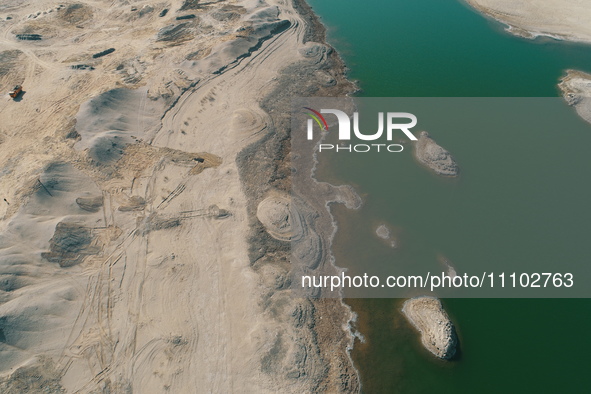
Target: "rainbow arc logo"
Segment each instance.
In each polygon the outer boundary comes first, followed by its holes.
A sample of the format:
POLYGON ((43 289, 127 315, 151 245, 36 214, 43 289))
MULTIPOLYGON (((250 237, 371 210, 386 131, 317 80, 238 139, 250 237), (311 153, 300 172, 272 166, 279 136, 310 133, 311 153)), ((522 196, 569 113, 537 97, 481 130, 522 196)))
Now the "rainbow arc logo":
POLYGON ((308 115, 313 119, 314 119, 321 129, 328 131, 329 128, 327 123, 325 119, 320 112, 308 107, 302 107, 305 109, 312 112, 308 112, 307 115, 308 115))
MULTIPOLYGON (((403 133, 412 141, 418 140, 409 129, 417 125, 417 120, 416 116, 410 113, 402 112, 378 112, 378 130, 370 133, 365 133, 360 130, 359 123, 359 112, 354 112, 352 117, 344 111, 337 109, 324 108, 317 111, 309 107, 302 107, 307 111, 307 139, 310 141, 314 140, 314 121, 322 131, 328 131, 328 124, 323 114, 331 114, 337 118, 337 127, 338 139, 340 142, 351 141, 352 137, 356 140, 363 141, 375 141, 380 139, 385 132, 386 141, 392 141, 394 137, 393 134, 397 130, 403 133)), ((374 148, 379 151, 381 146, 386 146, 389 152, 400 152, 404 148, 399 144, 367 144, 339 145, 325 144, 323 139, 321 139, 320 150, 327 150, 333 148, 337 151, 342 150, 346 150, 358 152, 367 152, 374 148)))

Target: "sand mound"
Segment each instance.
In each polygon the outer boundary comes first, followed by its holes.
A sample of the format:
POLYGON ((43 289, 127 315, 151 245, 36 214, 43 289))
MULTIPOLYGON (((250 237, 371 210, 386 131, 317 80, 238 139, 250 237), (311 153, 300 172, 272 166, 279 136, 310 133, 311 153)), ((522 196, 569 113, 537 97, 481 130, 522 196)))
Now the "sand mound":
MULTIPOLYGON (((199 9, 203 7, 204 6, 199 4, 200 0, 185 0, 179 10, 180 11, 190 10, 199 9)), ((208 4, 210 4, 209 1, 208 4)))
POLYGON ((257 217, 265 227, 268 233, 274 238, 283 241, 289 241, 301 238, 303 230, 300 216, 298 212, 293 209, 289 198, 281 196, 273 196, 265 199, 258 205, 257 212, 257 217))
POLYGON ((286 196, 272 196, 265 199, 259 203, 257 210, 257 217, 264 226, 267 231, 272 237, 281 241, 291 241, 291 246, 293 263, 301 267, 306 267, 310 269, 314 269, 318 267, 323 257, 323 248, 322 241, 320 237, 313 228, 311 224, 314 223, 314 214, 307 212, 301 201, 299 202, 295 199, 291 199, 286 196))
POLYGON ((95 165, 107 167, 115 164, 123 155, 127 145, 136 143, 140 139, 147 140, 159 126, 158 115, 161 105, 157 102, 147 99, 147 88, 135 89, 136 90, 120 88, 108 91, 96 97, 81 105, 80 110, 77 116, 76 130, 82 138, 74 147, 79 150, 88 149, 88 156, 95 165))
POLYGON ((157 215, 151 215, 148 219, 147 224, 144 229, 144 233, 147 234, 152 231, 156 231, 170 229, 177 227, 181 225, 181 219, 177 218, 164 218, 157 215))
POLYGON ((79 224, 60 222, 56 227, 55 232, 50 241, 50 252, 46 252, 42 253, 42 257, 53 263, 57 263, 62 267, 69 267, 81 263, 85 256, 99 253, 99 249, 91 246, 93 238, 90 228, 79 224))
POLYGON ((73 25, 78 25, 92 19, 94 14, 91 7, 80 3, 72 4, 67 6, 58 14, 60 19, 65 22, 69 23, 73 25))
POLYGON ((291 21, 284 19, 282 20, 278 19, 279 13, 278 8, 274 6, 272 7, 266 7, 254 13, 249 17, 246 25, 238 28, 239 35, 234 40, 224 42, 218 46, 217 50, 200 62, 198 69, 203 72, 220 74, 236 66, 243 60, 250 57, 254 53, 259 50, 264 43, 286 31, 291 25, 291 21))
POLYGON ((299 53, 304 57, 314 63, 319 63, 325 60, 328 55, 332 52, 332 49, 326 45, 318 43, 312 42, 307 42, 304 47, 299 50, 299 53))
POLYGON ((194 31, 190 27, 190 23, 186 22, 175 25, 169 25, 162 28, 157 34, 156 41, 165 42, 169 43, 171 45, 177 45, 189 40, 193 39, 195 35, 194 31))
POLYGON ((20 59, 23 54, 20 50, 6 50, 0 52, 0 77, 6 75, 18 66, 20 59))
POLYGON ((230 5, 219 10, 214 11, 210 14, 212 18, 218 21, 226 22, 227 21, 231 21, 239 19, 241 15, 245 13, 245 9, 242 7, 233 7, 230 5))
POLYGON ((86 201, 87 198, 96 196, 101 194, 97 186, 88 176, 74 168, 71 164, 62 162, 55 162, 49 164, 39 178, 38 182, 34 184, 34 193, 24 209, 28 214, 35 215, 49 214, 56 216, 78 214, 86 214, 88 210, 82 210, 80 204, 76 200, 86 201))
POLYGON ((118 210, 124 212, 140 210, 144 209, 146 202, 144 198, 140 196, 132 196, 123 204, 118 207, 118 210))
POLYGON ((5 393, 50 394, 65 393, 64 388, 60 385, 61 375, 50 358, 40 357, 38 359, 19 368, 10 376, 0 380, 0 392, 5 393))
POLYGON ((231 126, 233 131, 234 131, 239 135, 244 135, 244 137, 248 137, 260 132, 266 129, 267 125, 261 113, 248 109, 243 108, 235 111, 232 117, 231 126))
POLYGON ((14 9, 18 8, 20 6, 28 0, 3 0, 1 4, 0 5, 0 10, 3 11, 14 9))
POLYGON ((86 211, 91 212, 98 212, 103 205, 103 196, 96 197, 80 197, 76 199, 76 202, 80 208, 86 211))
POLYGON ((292 257, 295 263, 310 269, 316 269, 320 264, 324 256, 324 252, 322 240, 315 230, 308 230, 303 237, 297 240, 292 243, 292 257))

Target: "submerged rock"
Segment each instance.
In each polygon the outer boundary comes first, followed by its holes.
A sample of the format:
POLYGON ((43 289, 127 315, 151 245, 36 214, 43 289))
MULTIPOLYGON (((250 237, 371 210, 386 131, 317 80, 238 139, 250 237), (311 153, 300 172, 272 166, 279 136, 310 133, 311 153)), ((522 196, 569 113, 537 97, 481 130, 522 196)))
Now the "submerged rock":
POLYGON ((440 146, 431 138, 427 132, 424 131, 420 133, 418 140, 415 144, 414 149, 414 153, 417 160, 428 167, 439 175, 453 177, 457 176, 459 173, 459 168, 451 154, 447 150, 440 146))
POLYGON ((384 224, 382 224, 377 227, 375 232, 377 236, 381 239, 385 241, 389 241, 390 246, 393 248, 397 247, 396 246, 396 240, 392 237, 390 229, 384 224))
POLYGON ((423 346, 438 358, 449 360, 456 354, 456 349, 458 341, 454 326, 441 304, 440 300, 434 297, 423 296, 410 299, 405 302, 403 306, 402 312, 408 320, 420 333, 423 346))
POLYGON ((383 239, 388 239, 390 236, 390 232, 388 228, 384 225, 382 224, 376 229, 376 233, 378 236, 379 237, 383 239))

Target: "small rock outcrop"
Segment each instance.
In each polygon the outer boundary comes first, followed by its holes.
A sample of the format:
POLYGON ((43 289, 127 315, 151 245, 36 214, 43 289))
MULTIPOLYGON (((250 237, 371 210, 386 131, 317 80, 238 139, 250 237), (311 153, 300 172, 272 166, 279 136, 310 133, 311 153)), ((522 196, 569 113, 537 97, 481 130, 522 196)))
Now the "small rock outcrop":
POLYGON ((384 224, 382 224, 377 227, 375 232, 378 237, 383 240, 388 242, 392 248, 396 248, 396 240, 392 237, 390 229, 384 224))
POLYGON ((414 154, 417 160, 428 167, 439 175, 451 177, 456 177, 459 173, 459 168, 451 154, 447 150, 440 146, 431 138, 427 132, 424 131, 420 133, 418 140, 415 144, 414 149, 414 154))
POLYGON ((378 236, 379 237, 383 239, 388 239, 390 236, 390 232, 388 228, 384 225, 382 224, 376 229, 376 233, 378 236))
POLYGON ((98 212, 103 205, 103 196, 98 196, 96 197, 80 197, 76 199, 76 202, 80 208, 88 212, 98 212))
POLYGON ((140 196, 133 196, 129 198, 127 202, 118 207, 118 210, 124 212, 143 210, 146 206, 146 202, 144 198, 140 196))
POLYGON ((402 309, 403 313, 408 320, 421 334, 421 341, 424 347, 437 357, 442 359, 449 360, 456 354, 456 348, 458 341, 454 326, 441 304, 440 300, 434 297, 423 296, 410 299, 405 302, 402 309))
POLYGON ((591 123, 591 74, 586 73, 574 70, 567 70, 567 74, 558 85, 567 103, 575 108, 579 116, 583 118, 587 122, 591 123))

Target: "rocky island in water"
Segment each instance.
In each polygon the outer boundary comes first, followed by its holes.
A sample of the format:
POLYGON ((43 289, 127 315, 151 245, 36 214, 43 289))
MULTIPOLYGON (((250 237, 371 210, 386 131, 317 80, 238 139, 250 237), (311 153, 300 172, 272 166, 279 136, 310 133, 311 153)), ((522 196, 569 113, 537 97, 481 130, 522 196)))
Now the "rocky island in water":
POLYGON ((455 328, 442 306, 440 300, 434 297, 423 296, 410 299, 404 302, 402 311, 405 316, 412 325, 418 330, 421 335, 421 341, 424 347, 434 355, 439 358, 448 360, 453 358, 456 353, 456 349, 458 340, 455 328))
POLYGON ((451 154, 445 149, 437 144, 426 131, 422 131, 419 135, 418 141, 414 144, 414 154, 417 160, 437 174, 442 176, 455 177, 459 175, 459 168, 451 154))

